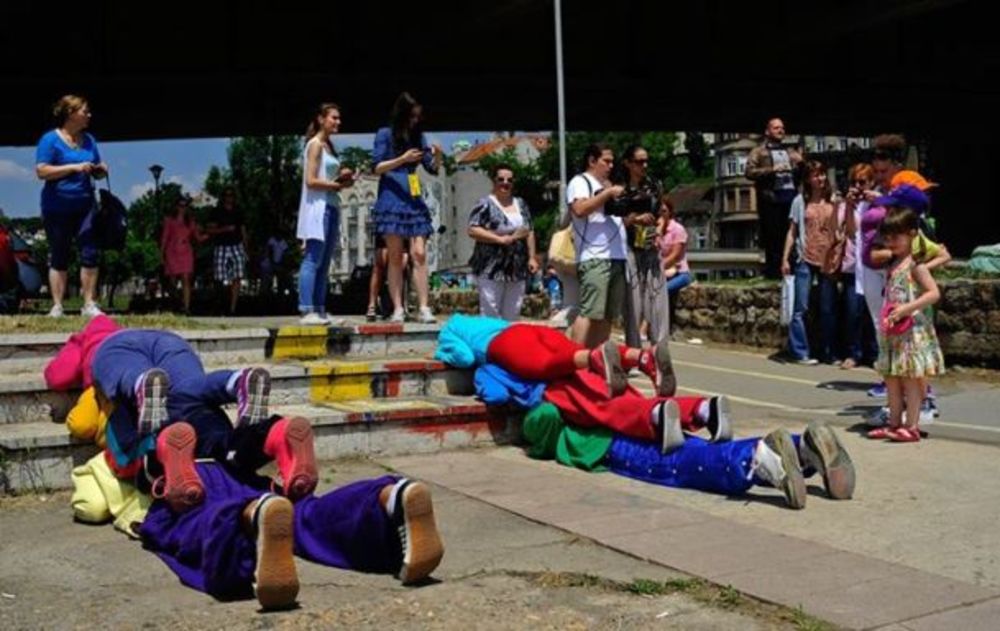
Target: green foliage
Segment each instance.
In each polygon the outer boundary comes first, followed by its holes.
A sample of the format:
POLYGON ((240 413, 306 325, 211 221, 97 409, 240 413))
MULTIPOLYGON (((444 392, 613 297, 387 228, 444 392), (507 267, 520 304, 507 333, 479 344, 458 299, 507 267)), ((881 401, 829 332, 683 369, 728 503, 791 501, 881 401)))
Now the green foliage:
POLYGON ((373 171, 372 153, 371 149, 353 146, 339 149, 340 159, 343 165, 351 168, 358 172, 367 173, 373 171))
POLYGON ((701 132, 695 131, 686 131, 684 145, 688 154, 687 157, 689 165, 697 177, 708 177, 712 175, 712 169, 713 165, 710 156, 710 148, 701 132))
POLYGON ((301 162, 302 140, 295 136, 267 136, 263 137, 240 137, 232 140, 227 151, 229 166, 223 174, 227 183, 235 187, 238 207, 243 211, 252 250, 260 248, 275 231, 288 232, 295 223, 301 192, 302 166, 301 162))

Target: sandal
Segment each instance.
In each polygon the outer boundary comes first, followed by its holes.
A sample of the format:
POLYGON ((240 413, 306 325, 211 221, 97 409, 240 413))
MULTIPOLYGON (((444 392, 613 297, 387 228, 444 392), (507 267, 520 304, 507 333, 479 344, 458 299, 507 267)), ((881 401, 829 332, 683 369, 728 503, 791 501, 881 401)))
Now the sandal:
POLYGON ((377 318, 377 314, 376 309, 374 305, 368 307, 365 317, 367 322, 375 322, 377 318))
POLYGON ((886 439, 891 438, 894 432, 900 428, 898 427, 883 426, 869 431, 866 435, 868 439, 886 439))
POLYGON ((889 437, 892 442, 918 442, 921 440, 919 431, 913 428, 906 427, 902 427, 894 431, 890 432, 889 437))

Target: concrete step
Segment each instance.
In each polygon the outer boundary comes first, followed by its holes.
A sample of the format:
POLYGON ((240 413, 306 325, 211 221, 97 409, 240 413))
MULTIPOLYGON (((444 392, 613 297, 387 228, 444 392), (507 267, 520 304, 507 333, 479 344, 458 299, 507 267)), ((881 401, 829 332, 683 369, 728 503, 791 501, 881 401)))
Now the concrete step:
MULTIPOLYGON (((283 326, 271 328, 255 327, 174 331, 189 341, 206 365, 244 365, 269 360, 340 358, 374 358, 405 355, 420 356, 433 354, 440 325, 411 323, 399 324, 350 324, 339 326, 283 326)), ((31 372, 39 373, 65 343, 70 334, 54 334, 0 335, 0 374, 31 372)))
MULTIPOLYGON (((434 360, 402 355, 394 357, 375 356, 369 359, 325 359, 306 361, 253 362, 270 370, 272 378, 271 406, 335 402, 359 399, 378 399, 403 396, 464 395, 473 393, 472 371, 453 368, 434 360)), ((0 424, 44 422, 62 422, 79 395, 79 391, 56 392, 47 389, 40 372, 0 374, 0 424)), ((242 363, 217 366, 207 365, 206 370, 247 365, 242 363)))
MULTIPOLYGON (((518 433, 517 415, 508 415, 502 410, 488 409, 481 403, 468 396, 431 395, 327 402, 316 405, 305 404, 281 406, 277 411, 288 416, 304 416, 312 421, 316 437, 316 456, 324 459, 362 455, 392 455, 435 452, 444 449, 509 443, 518 433)), ((71 487, 71 470, 97 453, 96 445, 77 442, 70 438, 63 425, 49 422, 0 424, 0 493, 14 493, 71 487)))

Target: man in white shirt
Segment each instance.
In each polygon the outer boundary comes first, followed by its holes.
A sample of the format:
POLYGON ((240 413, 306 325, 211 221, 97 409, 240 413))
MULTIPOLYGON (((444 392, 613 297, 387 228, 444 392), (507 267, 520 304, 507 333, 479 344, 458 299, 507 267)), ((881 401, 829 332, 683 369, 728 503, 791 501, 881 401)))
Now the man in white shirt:
POLYGON ((566 190, 567 203, 571 213, 574 242, 577 255, 577 274, 580 284, 580 314, 571 327, 571 338, 589 348, 595 348, 609 339, 613 320, 621 315, 626 298, 626 282, 627 238, 622 218, 605 215, 604 203, 623 195, 623 187, 609 184, 608 180, 614 161, 613 151, 602 143, 588 146, 585 155, 586 171, 572 178, 566 190))

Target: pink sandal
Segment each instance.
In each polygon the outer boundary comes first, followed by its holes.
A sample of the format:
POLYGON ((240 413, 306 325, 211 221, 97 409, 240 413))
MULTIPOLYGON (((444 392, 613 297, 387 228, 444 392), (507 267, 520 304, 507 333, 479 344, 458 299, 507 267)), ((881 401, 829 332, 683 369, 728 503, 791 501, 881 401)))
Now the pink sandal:
POLYGON ((866 435, 868 439, 886 439, 891 438, 892 435, 899 427, 884 426, 868 431, 866 435))
POLYGON ((919 430, 907 427, 902 427, 889 433, 889 437, 892 442, 918 442, 921 440, 919 430))

